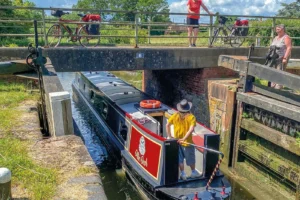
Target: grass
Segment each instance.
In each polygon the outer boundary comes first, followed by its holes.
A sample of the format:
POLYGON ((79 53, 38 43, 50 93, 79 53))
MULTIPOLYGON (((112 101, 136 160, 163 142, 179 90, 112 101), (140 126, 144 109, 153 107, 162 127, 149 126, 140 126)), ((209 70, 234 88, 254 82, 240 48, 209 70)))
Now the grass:
POLYGON ((265 86, 268 86, 268 80, 261 79, 257 78, 255 78, 255 83, 265 86))
MULTIPOLYGON (((187 32, 182 33, 174 35, 158 35, 158 38, 150 38, 150 45, 148 40, 148 36, 145 30, 140 30, 141 32, 139 38, 139 46, 183 46, 187 47, 189 43, 187 36, 187 32), (168 37, 176 37, 174 38, 166 38, 168 37)), ((104 36, 100 38, 100 45, 121 46, 134 46, 135 44, 134 32, 115 32, 115 30, 111 30, 114 32, 103 31, 102 35, 104 36), (120 35, 120 37, 104 37, 110 35, 120 35), (122 37, 123 36, 132 36, 132 38, 122 37)), ((29 43, 34 43, 34 37, 6 37, 0 40, 1 46, 6 47, 27 47, 29 43)), ((202 38, 204 37, 208 37, 208 32, 199 32, 197 41, 196 45, 200 47, 207 47, 209 38, 202 38)), ((67 41, 70 40, 66 37, 63 37, 60 42, 60 46, 80 46, 79 42, 67 41)), ((44 41, 42 37, 39 37, 39 45, 44 46, 44 41)))
POLYGON ((4 82, 0 82, 0 106, 1 110, 0 115, 0 150, 0 167, 6 167, 12 171, 12 186, 20 188, 32 199, 50 199, 55 194, 56 182, 56 170, 42 167, 35 163, 28 154, 28 147, 32 145, 30 141, 22 140, 13 137, 12 132, 13 127, 18 123, 18 117, 23 114, 21 110, 16 109, 20 104, 26 100, 37 100, 39 95, 26 92, 26 87, 22 84, 9 84, 4 82))
POLYGON ((137 88, 141 90, 142 88, 142 71, 113 71, 111 73, 123 80, 127 82, 137 88))

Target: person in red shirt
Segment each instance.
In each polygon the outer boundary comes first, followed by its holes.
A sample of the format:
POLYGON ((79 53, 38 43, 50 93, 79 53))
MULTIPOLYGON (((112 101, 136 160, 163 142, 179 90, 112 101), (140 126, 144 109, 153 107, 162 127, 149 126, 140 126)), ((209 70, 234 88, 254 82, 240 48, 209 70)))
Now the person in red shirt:
POLYGON ((201 5, 202 7, 208 14, 212 15, 214 13, 209 12, 209 11, 202 1, 203 0, 188 0, 187 6, 189 15, 188 15, 187 16, 187 24, 192 26, 188 26, 188 33, 190 46, 188 47, 196 47, 196 42, 199 29, 199 22, 200 16, 198 15, 190 15, 191 14, 200 14, 200 9, 201 5), (193 37, 191 37, 192 35, 193 32, 193 37))

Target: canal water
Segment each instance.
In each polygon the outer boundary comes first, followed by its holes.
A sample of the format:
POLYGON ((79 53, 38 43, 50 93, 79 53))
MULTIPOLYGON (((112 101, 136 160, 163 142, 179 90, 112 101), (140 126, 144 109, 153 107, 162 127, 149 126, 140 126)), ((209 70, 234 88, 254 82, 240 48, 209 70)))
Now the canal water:
MULTIPOLYGON (((76 123, 77 127, 76 128, 79 135, 83 140, 92 158, 100 170, 100 174, 108 200, 141 200, 142 198, 139 193, 129 180, 126 177, 122 169, 115 169, 117 164, 114 156, 113 151, 110 147, 106 142, 104 138, 99 137, 99 135, 103 135, 104 129, 96 122, 87 108, 73 101, 72 89, 71 85, 75 77, 75 73, 58 73, 58 76, 65 90, 71 93, 72 101, 72 108, 73 118, 76 123)), ((228 177, 232 185, 232 194, 231 200, 254 200, 255 198, 245 190, 239 186, 239 184, 228 177)))

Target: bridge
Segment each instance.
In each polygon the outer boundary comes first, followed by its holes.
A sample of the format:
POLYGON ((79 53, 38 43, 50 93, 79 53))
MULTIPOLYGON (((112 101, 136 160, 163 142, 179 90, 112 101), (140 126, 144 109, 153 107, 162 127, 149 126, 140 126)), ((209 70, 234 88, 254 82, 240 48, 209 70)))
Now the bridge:
MULTIPOLYGON (((201 42, 203 47, 193 48, 182 47, 181 43, 174 42, 173 46, 163 46, 163 41, 158 46, 151 43, 158 37, 165 39, 175 39, 171 36, 151 36, 149 31, 147 37, 139 35, 138 31, 158 24, 145 22, 139 23, 137 19, 132 25, 133 35, 117 36, 123 38, 128 37, 134 39, 126 45, 115 44, 111 46, 102 46, 95 48, 71 47, 65 44, 61 47, 53 48, 48 48, 45 35, 46 25, 56 23, 44 16, 40 23, 40 36, 45 38, 39 49, 40 55, 47 57, 48 61, 45 68, 48 72, 43 75, 43 83, 48 116, 60 115, 49 120, 50 134, 55 135, 61 132, 72 132, 70 125, 70 101, 65 99, 66 93, 62 94, 62 100, 57 104, 52 103, 58 96, 49 95, 55 92, 64 92, 55 72, 93 71, 106 70, 143 70, 143 90, 154 97, 173 107, 181 98, 187 98, 193 102, 193 112, 199 121, 210 127, 221 135, 221 149, 225 156, 224 165, 237 173, 259 185, 259 178, 272 176, 275 185, 289 187, 283 195, 279 189, 264 187, 270 196, 275 195, 282 199, 286 199, 287 195, 291 199, 300 199, 299 147, 300 119, 300 97, 299 92, 300 84, 298 60, 300 56, 299 47, 293 47, 292 58, 289 63, 290 69, 286 72, 273 69, 263 65, 263 58, 267 51, 267 47, 256 47, 249 60, 247 56, 249 48, 245 46, 240 48, 229 48, 227 44, 210 48, 205 48, 212 36, 214 25, 212 16, 209 23, 205 28, 207 34, 201 42), (285 89, 279 90, 262 85, 260 81, 273 82, 284 85, 285 89), (54 119, 62 119, 66 112, 69 117, 58 130, 54 119), (250 173, 250 168, 258 173, 250 173), (144 41, 140 39, 151 39, 144 41)), ((4 72, 12 74, 14 69, 27 71, 24 61, 9 61, 19 59, 24 59, 28 55, 27 48, 0 48, 0 54, 2 61, 8 61, 0 64, 0 70, 6 70, 8 66, 13 70, 4 72)), ((259 43, 259 39, 269 39, 274 36, 274 31, 270 36, 247 36, 253 42, 259 43)), ((274 29, 277 18, 272 18, 272 27, 266 28, 274 29)), ((0 34, 0 37, 12 37, 10 34, 0 34)), ((16 37, 25 37, 20 32, 16 37)), ((185 37, 176 36, 184 41, 185 37)), ((109 35, 101 35, 101 37, 109 37, 109 35)), ((45 8, 40 10, 45 14, 45 8)), ((142 15, 137 11, 135 15, 142 15)), ((293 41, 298 39, 295 35, 293 41)), ((24 35, 31 38, 32 35, 24 35)))

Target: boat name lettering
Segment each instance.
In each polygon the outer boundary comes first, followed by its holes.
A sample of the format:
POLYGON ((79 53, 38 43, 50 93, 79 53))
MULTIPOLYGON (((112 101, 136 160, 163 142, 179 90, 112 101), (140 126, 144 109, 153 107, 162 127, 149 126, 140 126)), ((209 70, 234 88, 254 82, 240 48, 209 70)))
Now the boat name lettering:
POLYGON ((146 160, 143 155, 142 156, 138 150, 135 151, 135 156, 139 163, 141 163, 144 167, 148 167, 147 157, 146 160))

